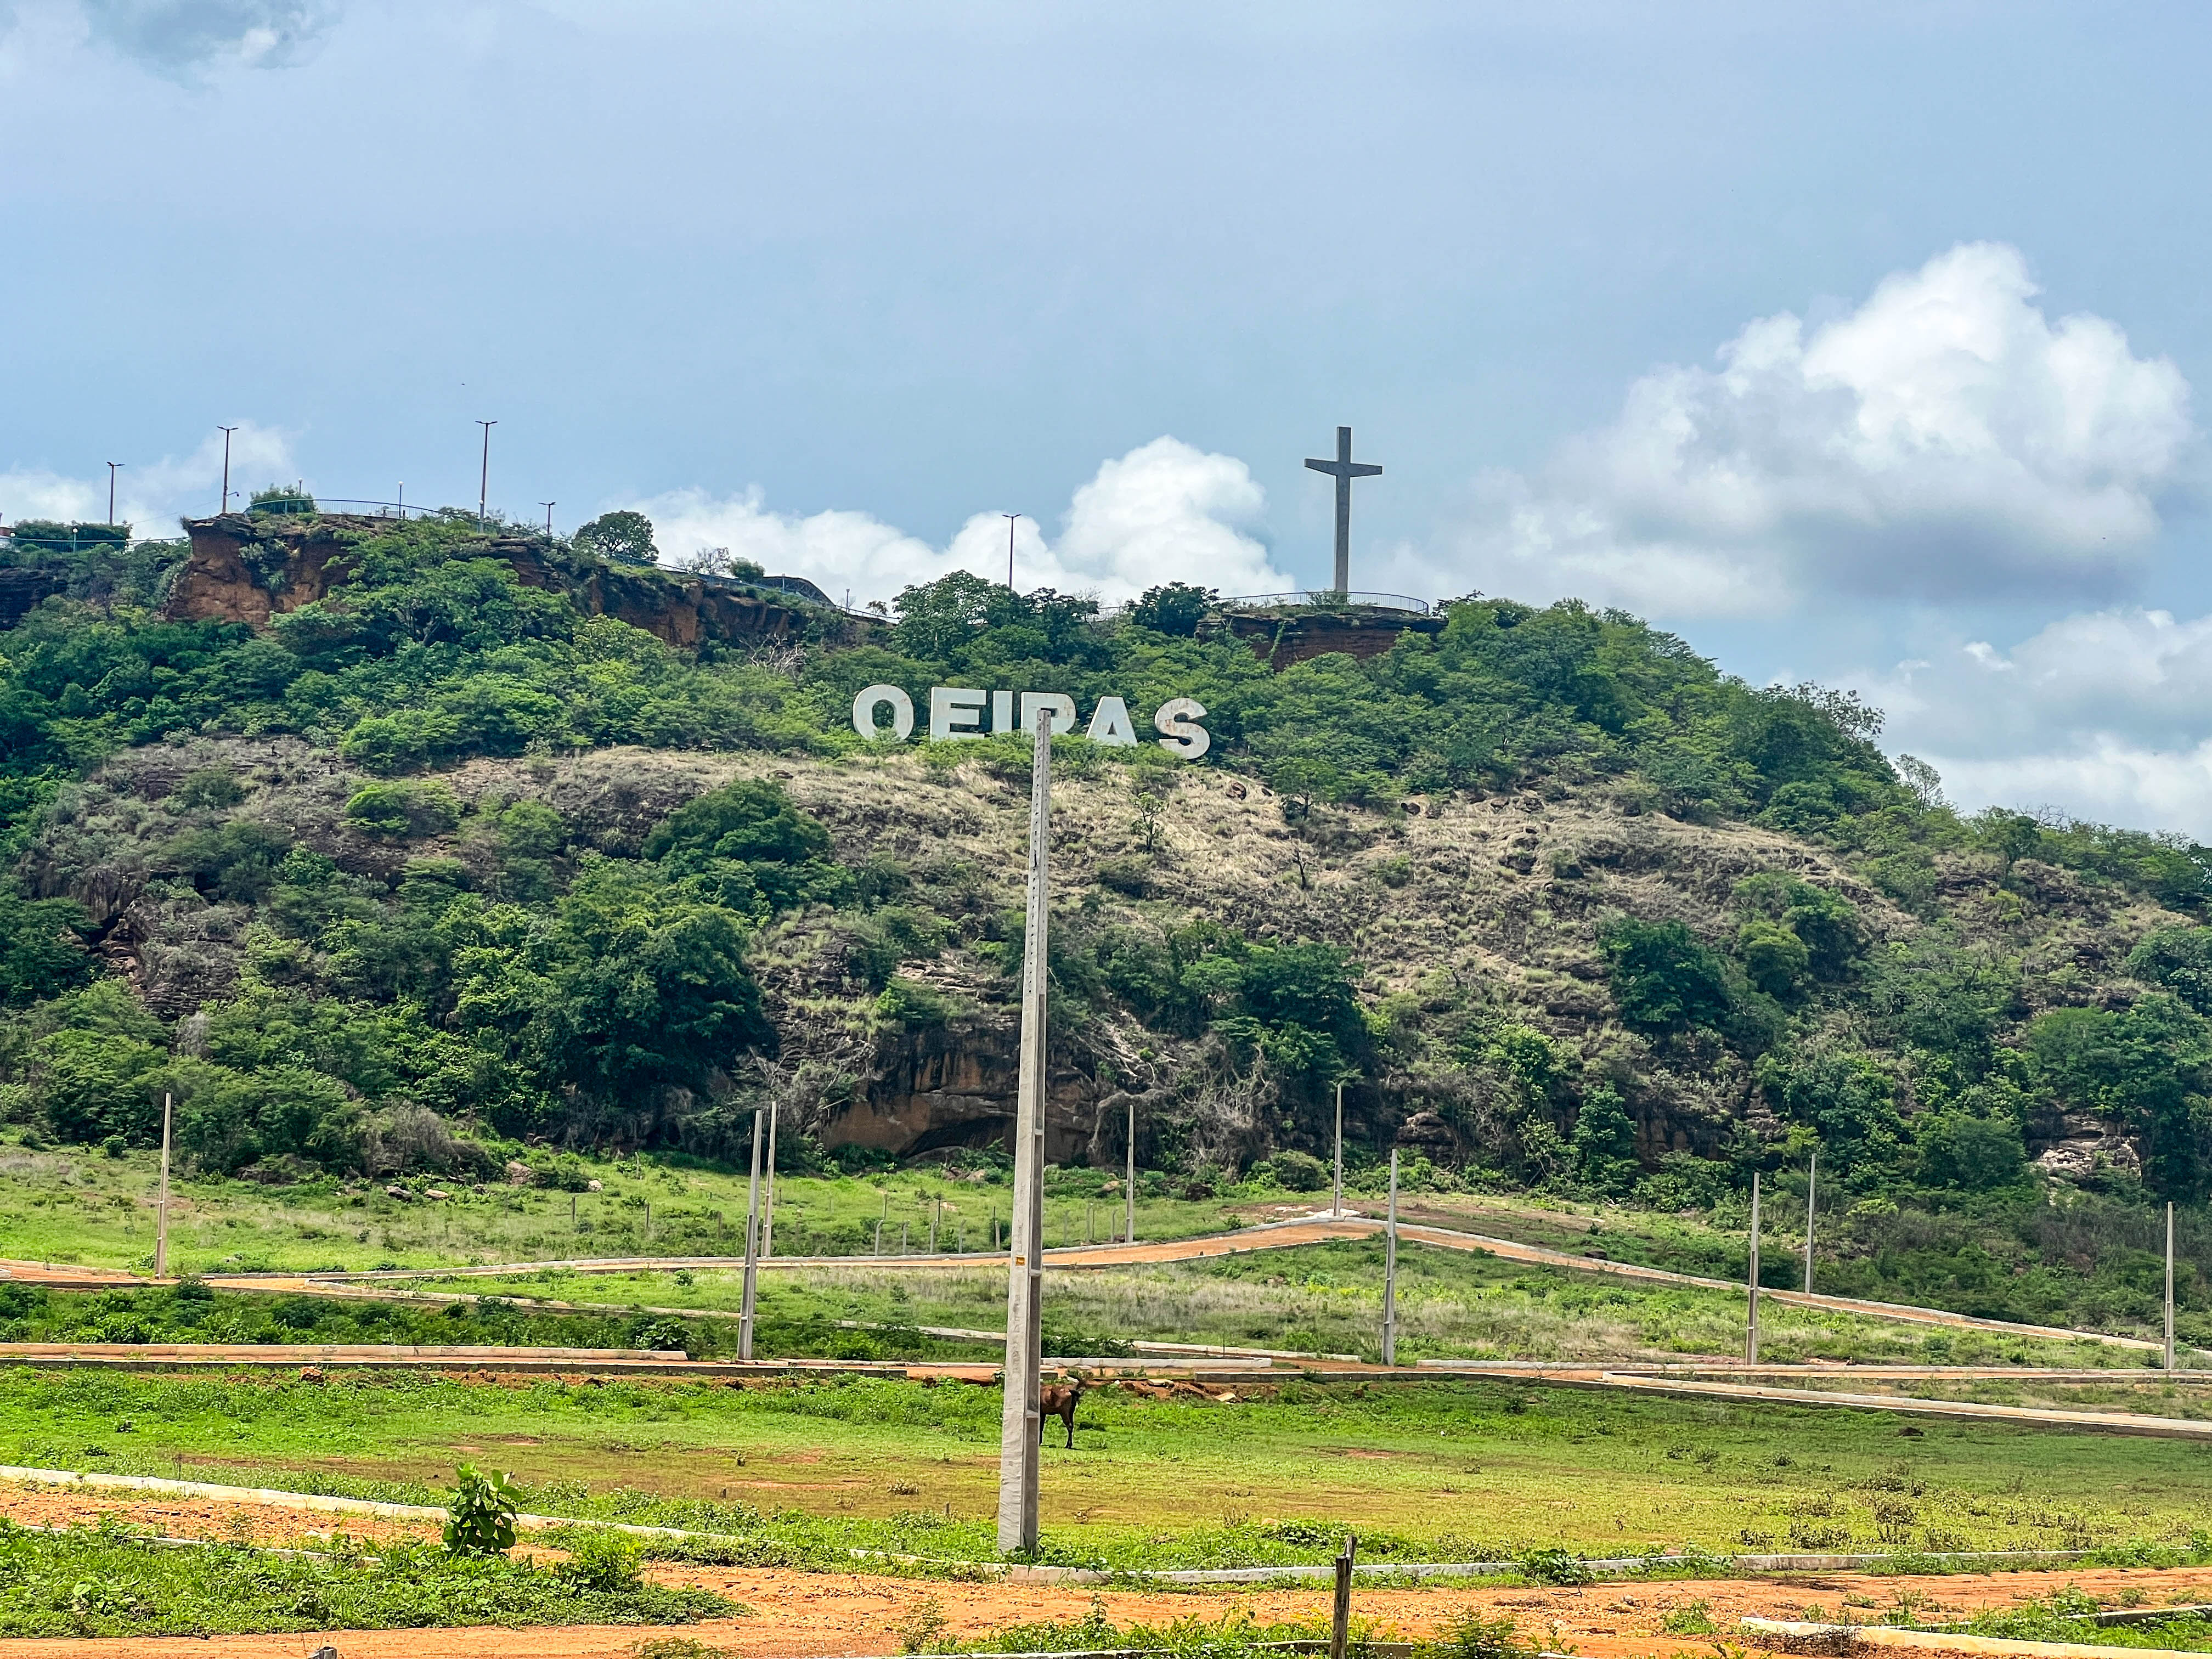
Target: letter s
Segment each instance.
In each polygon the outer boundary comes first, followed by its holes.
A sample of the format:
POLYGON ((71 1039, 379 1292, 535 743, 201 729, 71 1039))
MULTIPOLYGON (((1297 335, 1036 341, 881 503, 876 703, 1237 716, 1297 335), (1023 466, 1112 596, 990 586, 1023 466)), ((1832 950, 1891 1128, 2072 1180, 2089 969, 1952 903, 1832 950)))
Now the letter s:
POLYGON ((1194 699, 1179 696, 1161 705, 1154 716, 1155 729, 1162 734, 1159 745, 1182 759, 1194 760, 1203 757, 1211 747, 1211 736, 1204 727, 1194 722, 1206 717, 1206 710, 1194 699))

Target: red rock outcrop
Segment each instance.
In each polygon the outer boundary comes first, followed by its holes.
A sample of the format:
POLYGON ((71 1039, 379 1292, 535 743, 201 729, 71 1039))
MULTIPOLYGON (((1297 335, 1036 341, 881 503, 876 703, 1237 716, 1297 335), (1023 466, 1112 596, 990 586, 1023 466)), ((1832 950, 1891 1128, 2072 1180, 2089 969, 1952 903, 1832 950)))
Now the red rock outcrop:
POLYGON ((1223 634, 1245 641, 1261 659, 1277 672, 1327 653, 1343 653, 1364 660, 1384 653, 1406 633, 1437 634, 1446 626, 1446 618, 1408 612, 1301 611, 1283 612, 1226 612, 1210 625, 1223 634))
MULTIPOLYGON (((191 550, 171 591, 165 613, 173 618, 232 620, 265 630, 274 617, 327 598, 350 580, 346 551, 361 535, 391 528, 391 520, 337 514, 295 518, 231 513, 206 520, 185 520, 191 550)), ((693 648, 706 641, 763 642, 797 638, 807 626, 808 614, 798 606, 768 599, 742 583, 659 570, 619 568, 584 558, 550 558, 547 543, 535 537, 496 532, 485 537, 483 555, 506 562, 523 585, 568 594, 587 614, 612 616, 680 648, 693 648)))

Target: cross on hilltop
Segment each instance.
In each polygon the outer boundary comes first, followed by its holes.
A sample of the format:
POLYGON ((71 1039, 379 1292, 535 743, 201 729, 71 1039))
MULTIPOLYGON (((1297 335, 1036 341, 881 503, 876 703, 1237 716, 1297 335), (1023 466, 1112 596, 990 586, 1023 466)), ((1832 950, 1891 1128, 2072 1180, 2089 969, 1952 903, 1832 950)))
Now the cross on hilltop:
POLYGON ((1348 425, 1337 428, 1337 455, 1334 460, 1307 458, 1304 465, 1310 469, 1334 476, 1336 481, 1334 566, 1334 591, 1340 596, 1349 592, 1349 532, 1352 482, 1354 478, 1380 475, 1383 469, 1378 465, 1354 463, 1352 459, 1352 434, 1348 425))

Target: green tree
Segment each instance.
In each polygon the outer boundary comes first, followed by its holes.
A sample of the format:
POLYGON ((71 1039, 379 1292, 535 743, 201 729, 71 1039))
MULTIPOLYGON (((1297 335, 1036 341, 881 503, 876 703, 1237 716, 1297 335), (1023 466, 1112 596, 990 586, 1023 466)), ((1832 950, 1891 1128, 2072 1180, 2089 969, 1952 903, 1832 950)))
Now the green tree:
POLYGON ((568 1081, 611 1103, 648 1101, 669 1085, 702 1090, 747 1051, 773 1049, 775 1034, 762 1012, 760 992, 744 960, 747 933, 740 919, 650 871, 595 860, 561 899, 542 947, 550 962, 540 974, 519 963, 526 978, 511 988, 520 995, 525 1033, 550 1082, 568 1081))
POLYGON ((1600 1193, 1618 1194, 1629 1190, 1640 1173, 1636 1148, 1636 1125, 1613 1085, 1602 1083, 1586 1093, 1577 1114, 1571 1141, 1577 1174, 1584 1185, 1600 1193))
POLYGON ((850 874, 830 860, 830 836, 820 823, 798 808, 775 783, 739 781, 708 793, 671 814, 647 836, 644 854, 714 903, 761 919, 808 901, 834 902, 850 893, 850 874))
POLYGON ((1735 1004, 1722 960, 1680 921, 1647 922, 1624 917, 1602 931, 1599 943, 1610 964, 1612 988, 1624 1023, 1634 1029, 1655 1034, 1679 1031, 1698 1025, 1720 1030, 1727 1023, 1735 1004))
POLYGON ((1738 932, 1737 950, 1750 982, 1777 1000, 1790 998, 1799 990, 1810 971, 1810 951, 1795 932, 1779 922, 1760 920, 1746 922, 1738 932))
POLYGON ((1181 637, 1194 636, 1200 623, 1219 598, 1218 591, 1176 581, 1148 588, 1129 608, 1128 619, 1133 624, 1165 635, 1181 637))
POLYGON ((1876 1055, 1816 1042, 1800 1042, 1762 1054, 1753 1072, 1760 1091, 1778 1116, 1814 1130, 1823 1154, 1821 1167, 1861 1191, 1876 1188, 1900 1168, 1905 1149, 1904 1125, 1896 1103, 1896 1083, 1876 1055))
POLYGON ((1929 1183, 1970 1192, 1990 1191, 2017 1184, 2026 1173, 2027 1155, 2020 1125, 2008 1117, 1976 1115, 1966 1111, 1945 1110, 1930 1114, 1915 1123, 1915 1139, 1919 1155, 1921 1180, 1929 1183))
POLYGON ((2143 1145, 2145 1181, 2161 1196, 2184 1201, 2204 1197, 2212 1164, 2205 1144, 2212 1122, 2212 1029, 2172 993, 2150 992, 2126 1010, 2062 1008, 2039 1014, 2028 1026, 2025 1043, 2041 1079, 2060 1103, 2116 1120, 2139 1136, 2143 1145))
POLYGON ((606 513, 579 527, 572 538, 579 549, 611 562, 639 565, 657 564, 659 555, 654 541, 654 527, 647 516, 629 509, 606 513))
POLYGON ((18 1006, 51 999, 89 980, 94 966, 84 942, 91 928, 83 908, 67 899, 30 900, 0 887, 0 1005, 18 1006))
POLYGON ((2126 970, 2134 976, 2172 991, 2199 1015, 2212 1015, 2212 927, 2183 926, 2159 929, 2148 935, 2127 957, 2126 970))

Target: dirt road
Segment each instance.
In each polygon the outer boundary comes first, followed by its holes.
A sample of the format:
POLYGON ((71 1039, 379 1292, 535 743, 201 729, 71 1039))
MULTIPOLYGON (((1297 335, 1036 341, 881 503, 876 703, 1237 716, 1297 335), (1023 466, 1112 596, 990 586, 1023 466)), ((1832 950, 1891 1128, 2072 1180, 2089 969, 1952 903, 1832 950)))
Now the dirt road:
MULTIPOLYGON (((343 1659, 578 1659, 629 1655, 647 1637, 678 1634, 750 1659, 898 1653, 903 1632, 932 1622, 947 1638, 972 1641, 1014 1623, 1081 1619, 1096 1601, 1118 1626, 1245 1611, 1261 1622, 1326 1619, 1327 1589, 1148 1592, 923 1581, 852 1575, 656 1565, 650 1574, 664 1583, 696 1584, 726 1595, 749 1609, 745 1616, 669 1631, 617 1627, 423 1630, 198 1638, 0 1640, 0 1659, 141 1659, 174 1653, 214 1659, 301 1659, 327 1640, 343 1659)), ((1387 1634, 1429 1636, 1463 1611, 1514 1618, 1523 1633, 1593 1659, 1697 1653, 1712 1645, 1698 1625, 1740 1642, 1735 1623, 1747 1613, 1778 1619, 1850 1613, 1869 1621, 1909 1596, 1919 1615, 1961 1614, 2071 1584, 2108 1597, 2132 1591, 2151 1602, 2212 1600, 2212 1568, 2164 1571, 2106 1570, 1899 1578, 1839 1572, 1762 1580, 1614 1581, 1579 1588, 1356 1589, 1354 1615, 1387 1634)), ((54 1526, 108 1514, 177 1536, 246 1537, 264 1544, 313 1547, 327 1535, 327 1520, 285 1510, 195 1500, 110 1501, 83 1493, 10 1486, 0 1489, 0 1511, 21 1522, 54 1526)), ((428 1535, 429 1523, 347 1520, 355 1536, 428 1535)))

